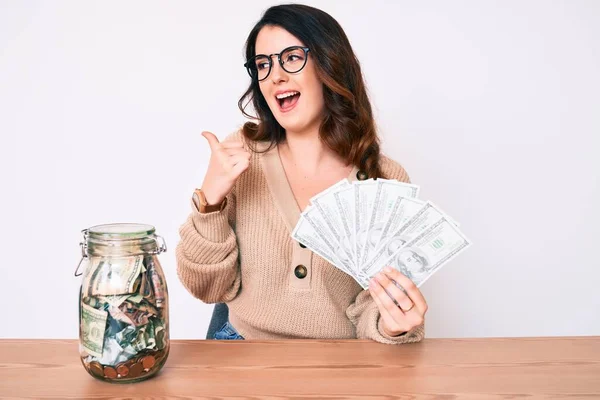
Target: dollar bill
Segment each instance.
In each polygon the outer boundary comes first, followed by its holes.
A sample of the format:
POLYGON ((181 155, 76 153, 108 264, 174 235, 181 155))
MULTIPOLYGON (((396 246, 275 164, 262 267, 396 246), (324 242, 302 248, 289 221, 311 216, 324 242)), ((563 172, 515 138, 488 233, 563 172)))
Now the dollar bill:
POLYGON ((112 306, 108 306, 108 314, 109 312, 111 318, 122 323, 130 325, 136 325, 129 315, 126 314, 121 308, 112 306))
POLYGON ((163 349, 166 345, 165 341, 166 337, 164 326, 160 320, 155 321, 155 329, 156 345, 158 349, 163 349))
POLYGON ((398 234, 399 229, 404 225, 422 209, 425 204, 422 200, 405 197, 397 197, 394 202, 388 216, 380 229, 379 238, 377 241, 373 240, 374 245, 369 245, 367 248, 368 252, 363 259, 361 266, 363 266, 372 258, 380 252, 383 247, 387 245, 390 240, 394 240, 398 234))
POLYGON ((378 178, 377 180, 383 183, 384 188, 391 191, 391 196, 399 195, 403 197, 418 198, 420 191, 420 186, 415 184, 403 182, 397 180, 391 179, 378 178), (393 187, 394 189, 390 189, 393 187))
POLYGON ((82 302, 81 329, 81 338, 82 344, 87 353, 93 356, 102 357, 105 331, 108 313, 106 311, 96 309, 82 302))
POLYGON ((345 249, 341 244, 329 230, 327 226, 326 220, 317 207, 311 204, 312 205, 307 206, 302 215, 314 228, 323 243, 327 245, 336 258, 342 265, 345 270, 350 271, 354 270, 354 263, 350 254, 347 253, 345 249))
POLYGON ((336 267, 341 268, 345 273, 350 273, 343 268, 341 263, 334 254, 332 249, 333 245, 326 243, 316 231, 313 225, 302 215, 301 215, 294 229, 291 234, 291 237, 309 248, 315 253, 336 267))
POLYGON ((141 272, 143 264, 143 255, 130 257, 114 257, 102 259, 92 273, 89 285, 90 295, 100 296, 130 294, 135 293, 135 283, 141 272))
POLYGON ((444 216, 427 229, 411 240, 382 262, 379 268, 382 268, 387 265, 391 266, 409 278, 419 287, 444 265, 472 244, 451 220, 444 216))
POLYGON ((91 257, 85 258, 86 266, 83 276, 82 283, 82 291, 83 297, 88 298, 91 292, 91 281, 93 274, 97 271, 99 266, 102 259, 101 257, 91 257))
POLYGON ((407 242, 427 229, 445 216, 443 212, 431 202, 428 201, 404 224, 395 232, 391 235, 386 236, 382 244, 369 261, 362 265, 364 275, 370 277, 374 276, 383 267, 382 262, 387 259, 399 249, 404 246, 407 242))
MULTIPOLYGON (((318 233, 313 223, 312 223, 302 214, 291 235, 293 239, 303 244, 309 248, 315 253, 331 264, 339 269, 343 272, 353 277, 358 283, 367 281, 362 275, 362 271, 359 275, 352 269, 348 269, 343 262, 340 261, 335 250, 335 245, 331 243, 325 238, 318 233)), ((312 206, 308 205, 307 209, 312 206)))
MULTIPOLYGON (((147 274, 148 278, 152 285, 152 291, 154 296, 154 300, 156 307, 161 308, 165 307, 167 294, 166 291, 166 286, 156 268, 156 266, 151 255, 151 257, 146 258, 146 262, 148 265, 148 270, 147 274)), ((140 301, 135 301, 138 303, 140 301)))
POLYGON ((355 234, 354 232, 355 257, 354 264, 360 268, 360 264, 362 259, 362 252, 366 238, 369 220, 371 214, 380 191, 381 185, 377 180, 371 179, 363 181, 355 182, 353 186, 354 190, 354 199, 355 203, 354 210, 354 224, 355 234))
POLYGON ((391 180, 381 179, 377 179, 379 186, 375 195, 375 200, 366 231, 366 237, 362 242, 363 249, 360 265, 364 264, 378 248, 382 239, 395 227, 394 225, 406 220, 416 212, 425 203, 415 199, 419 192, 419 186, 391 180))
MULTIPOLYGON (((355 252, 355 232, 354 223, 355 209, 354 190, 353 185, 349 187, 341 190, 333 194, 338 215, 340 216, 342 229, 340 232, 340 244, 346 248, 346 252, 352 255, 353 261, 356 257, 355 252)), ((355 271, 358 271, 358 265, 354 265, 355 271)))
MULTIPOLYGON (((348 259, 351 264, 353 264, 354 256, 354 252, 351 237, 349 222, 345 214, 341 209, 340 200, 336 196, 337 193, 352 188, 352 186, 348 179, 344 179, 310 199, 311 204, 316 208, 323 217, 329 230, 338 246, 341 247, 340 251, 344 252, 344 257, 348 259)), ((356 265, 351 266, 356 270, 356 265)))
POLYGON ((134 295, 127 297, 127 300, 133 303, 139 304, 143 299, 143 297, 141 294, 137 294, 135 295, 134 295))
POLYGON ((107 303, 111 306, 115 307, 119 307, 122 303, 130 297, 131 296, 127 294, 125 295, 103 296, 98 296, 97 299, 101 302, 107 303))

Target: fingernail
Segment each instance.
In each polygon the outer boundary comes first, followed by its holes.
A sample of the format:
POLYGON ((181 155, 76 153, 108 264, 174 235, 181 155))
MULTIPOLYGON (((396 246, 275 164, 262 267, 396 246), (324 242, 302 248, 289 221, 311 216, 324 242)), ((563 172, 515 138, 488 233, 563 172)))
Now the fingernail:
POLYGON ((392 271, 392 268, 390 266, 386 266, 384 269, 385 272, 389 272, 388 273, 392 271))

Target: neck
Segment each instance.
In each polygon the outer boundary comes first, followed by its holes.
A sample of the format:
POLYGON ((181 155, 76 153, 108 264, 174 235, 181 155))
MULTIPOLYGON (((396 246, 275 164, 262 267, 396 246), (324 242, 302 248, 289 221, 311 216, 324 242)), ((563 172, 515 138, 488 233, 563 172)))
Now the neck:
POLYGON ((318 130, 311 130, 301 133, 286 131, 286 137, 285 141, 281 143, 281 147, 288 158, 295 163, 302 164, 306 166, 315 166, 321 163, 325 157, 327 152, 324 145, 319 137, 318 130))
POLYGON ((333 151, 326 146, 321 140, 318 133, 318 129, 299 133, 295 133, 290 131, 286 131, 286 140, 279 145, 280 155, 288 160, 297 169, 308 175, 314 175, 323 171, 323 168, 344 166, 345 162, 333 151))

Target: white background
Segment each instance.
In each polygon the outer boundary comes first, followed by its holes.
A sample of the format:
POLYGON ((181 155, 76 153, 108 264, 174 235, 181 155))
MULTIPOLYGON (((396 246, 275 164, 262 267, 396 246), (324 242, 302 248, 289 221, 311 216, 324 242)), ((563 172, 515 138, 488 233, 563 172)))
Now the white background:
MULTIPOLYGON (((384 152, 405 166, 414 182, 422 186, 422 198, 433 200, 458 221, 474 246, 441 270, 421 288, 431 308, 427 315, 427 337, 600 335, 599 186, 600 164, 600 3, 596 1, 439 1, 420 2, 309 1, 334 16, 344 28, 362 65, 380 129, 384 152)), ((0 71, 1 195, 0 338, 77 338, 79 279, 72 276, 80 256, 81 229, 109 222, 143 222, 155 225, 170 249, 160 257, 170 289, 171 337, 203 339, 213 307, 193 298, 178 281, 174 252, 193 188, 201 185, 210 152, 201 131, 210 130, 222 138, 244 122, 236 103, 250 80, 243 67, 243 45, 249 31, 271 2, 129 1, 0 1, 0 71)))

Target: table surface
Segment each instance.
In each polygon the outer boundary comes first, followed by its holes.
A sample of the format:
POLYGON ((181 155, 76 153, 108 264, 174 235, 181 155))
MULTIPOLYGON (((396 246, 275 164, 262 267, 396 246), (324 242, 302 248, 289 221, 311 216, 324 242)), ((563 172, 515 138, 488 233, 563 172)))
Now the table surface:
POLYGON ((177 398, 300 399, 370 399, 431 398, 500 399, 527 397, 544 399, 569 398, 600 398, 600 337, 582 337, 493 338, 477 339, 426 339, 420 343, 399 345, 386 345, 362 340, 207 341, 201 340, 172 340, 169 358, 160 373, 146 381, 130 384, 117 384, 100 381, 90 376, 80 363, 77 340, 0 340, 0 398, 112 399, 117 398, 177 398))

